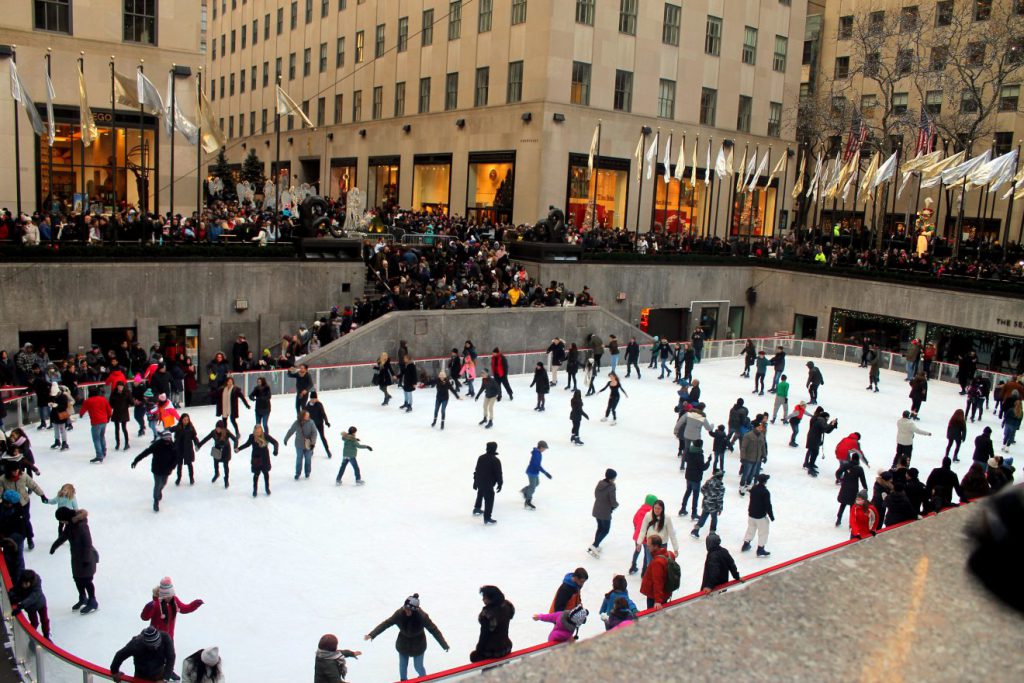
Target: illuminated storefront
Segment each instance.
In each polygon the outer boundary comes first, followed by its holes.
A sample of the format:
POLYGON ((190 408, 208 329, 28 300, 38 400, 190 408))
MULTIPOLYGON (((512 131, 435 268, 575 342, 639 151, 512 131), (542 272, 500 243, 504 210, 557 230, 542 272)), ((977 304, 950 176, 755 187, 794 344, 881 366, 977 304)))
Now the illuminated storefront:
POLYGON ((572 226, 579 228, 584 225, 590 205, 594 203, 596 207, 597 226, 609 228, 625 228, 630 164, 630 160, 605 157, 599 157, 596 173, 590 173, 587 165, 588 157, 583 154, 570 154, 569 164, 567 196, 568 213, 567 220, 572 226), (593 195, 596 181, 596 201, 593 195))
POLYGON ((153 191, 159 182, 157 171, 159 160, 154 151, 154 134, 156 118, 143 115, 141 126, 139 114, 119 111, 114 118, 109 110, 93 110, 99 134, 89 147, 83 148, 77 108, 54 106, 56 128, 54 144, 52 148, 41 137, 36 144, 38 205, 44 207, 50 200, 69 210, 80 210, 84 205, 100 211, 111 211, 116 197, 119 204, 154 210, 153 191))
POLYGON ((512 223, 514 201, 515 151, 493 152, 470 153, 469 158, 467 185, 467 199, 466 216, 480 223, 512 223))
MULTIPOLYGON (((656 232, 666 232, 670 233, 685 232, 701 233, 704 223, 706 185, 698 181, 695 193, 691 185, 689 172, 685 173, 683 182, 670 176, 669 182, 665 183, 663 178, 664 168, 663 164, 658 164, 657 174, 654 179, 655 187, 655 198, 652 215, 652 229, 656 232)), ((674 167, 669 171, 674 174, 674 167)), ((704 172, 698 172, 701 177, 704 172)))
POLYGON ((400 158, 397 154, 392 156, 384 156, 370 157, 368 167, 368 180, 366 189, 367 197, 367 208, 390 208, 398 205, 398 193, 400 173, 400 158))
POLYGON ((734 236, 769 236, 774 234, 776 209, 776 187, 765 188, 759 186, 755 191, 749 192, 740 191, 735 194, 732 211, 732 222, 729 233, 734 236))
POLYGON ((325 189, 325 196, 335 199, 344 199, 347 195, 348 191, 358 186, 357 160, 354 156, 345 158, 331 158, 330 163, 330 170, 329 183, 325 189))
POLYGON ((414 155, 412 210, 448 215, 450 202, 452 154, 447 154, 414 155))

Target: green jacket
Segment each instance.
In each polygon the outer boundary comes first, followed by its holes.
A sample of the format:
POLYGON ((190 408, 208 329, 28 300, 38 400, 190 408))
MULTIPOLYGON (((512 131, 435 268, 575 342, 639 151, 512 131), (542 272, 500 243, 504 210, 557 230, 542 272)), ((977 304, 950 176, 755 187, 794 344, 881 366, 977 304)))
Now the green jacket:
POLYGON ((346 433, 342 435, 343 445, 343 451, 342 455, 343 459, 356 459, 358 449, 371 449, 371 447, 367 445, 361 444, 356 436, 346 433))
POLYGON ((788 398, 788 394, 790 387, 788 381, 779 381, 776 387, 776 396, 780 398, 788 398))

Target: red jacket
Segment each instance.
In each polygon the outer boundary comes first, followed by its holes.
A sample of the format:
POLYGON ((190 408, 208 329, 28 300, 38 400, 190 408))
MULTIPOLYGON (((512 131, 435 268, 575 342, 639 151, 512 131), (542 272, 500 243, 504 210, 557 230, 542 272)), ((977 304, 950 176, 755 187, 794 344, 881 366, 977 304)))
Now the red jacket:
POLYGON ((494 377, 501 378, 505 376, 507 368, 505 357, 500 353, 496 353, 491 355, 491 371, 494 377))
POLYGON ((663 604, 670 600, 671 595, 665 591, 665 585, 668 569, 668 557, 676 557, 665 548, 659 548, 653 552, 651 560, 643 577, 640 590, 642 594, 658 603, 663 604))
POLYGON ((160 598, 154 598, 142 609, 141 618, 150 621, 150 625, 159 631, 166 633, 173 639, 177 613, 185 614, 195 612, 204 602, 198 599, 186 604, 176 596, 162 606, 160 598))
POLYGON ((851 537, 864 539, 870 536, 872 531, 877 529, 880 521, 877 509, 868 502, 863 505, 855 504, 851 506, 850 519, 851 537))
POLYGON ((835 453, 837 460, 844 462, 850 459, 851 451, 861 452, 859 441, 856 434, 851 434, 839 441, 836 447, 835 453))
POLYGON ((653 508, 645 503, 636 512, 633 519, 634 532, 633 537, 634 543, 638 540, 640 532, 640 527, 646 514, 653 508))
POLYGON ((88 413, 91 425, 98 425, 108 423, 112 416, 112 409, 108 400, 102 396, 93 396, 86 399, 82 404, 78 415, 83 416, 88 413))
POLYGON ((116 387, 118 383, 123 383, 127 386, 129 381, 122 371, 118 370, 113 370, 108 376, 104 383, 112 390, 116 387))

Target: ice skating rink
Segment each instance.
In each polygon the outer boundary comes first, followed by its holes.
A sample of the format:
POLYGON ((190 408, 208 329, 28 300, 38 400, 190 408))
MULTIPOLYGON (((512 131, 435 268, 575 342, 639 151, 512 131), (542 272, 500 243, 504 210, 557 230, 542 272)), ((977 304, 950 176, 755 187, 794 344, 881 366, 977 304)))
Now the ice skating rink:
MULTIPOLYGON (((32 501, 37 550, 26 554, 26 566, 42 574, 56 644, 106 667, 114 652, 145 626, 139 615, 161 577, 170 575, 182 600, 201 598, 207 603, 195 613, 179 616, 176 632, 177 662, 203 646, 219 645, 229 680, 292 683, 311 678, 317 641, 324 632, 337 633, 342 647, 365 653, 349 665, 349 680, 374 683, 399 679, 393 629, 367 644, 362 637, 415 592, 452 647, 446 654, 430 638, 425 661, 428 673, 466 663, 478 633, 479 585, 495 583, 518 609, 510 631, 516 649, 545 641, 551 626, 529 619, 533 613, 547 611, 564 574, 581 565, 591 574, 582 601, 593 612, 581 638, 604 632, 596 611, 615 574, 627 572, 632 551, 632 516, 649 492, 664 499, 676 525, 683 576, 680 595, 699 589, 706 548, 688 535, 693 523, 675 517, 685 488, 673 435, 675 387, 644 367, 643 380, 625 379, 617 426, 600 422, 609 392, 586 398, 581 447, 570 445, 569 393, 558 386, 547 398, 547 412, 537 413, 528 375, 513 377, 515 400, 497 403, 493 430, 478 426, 483 402, 450 401, 445 432, 430 427, 434 390, 415 391, 413 412, 398 411, 402 393, 385 408, 375 388, 324 393, 333 460, 317 445, 311 479, 294 481, 294 448, 282 446, 271 475, 272 496, 252 497, 249 450, 232 456, 231 489, 213 483, 209 442, 197 457, 197 484, 167 487, 160 513, 153 513, 148 458, 133 471, 128 464, 149 440, 133 436, 129 453, 114 451, 112 429, 108 429, 108 458, 101 466, 87 463, 93 455, 87 419, 77 421, 66 453, 49 450, 51 433, 28 430, 42 474, 36 479, 50 497, 67 481, 76 485, 80 507, 87 509, 100 561, 96 581, 100 611, 84 617, 69 611, 77 596, 70 574, 67 545, 48 555, 57 530, 52 507, 32 501), (498 441, 505 479, 490 528, 473 515, 472 470, 488 439, 498 441), (591 515, 594 488, 608 466, 618 470, 618 508, 599 561, 586 553, 596 527, 591 515), (340 433, 352 424, 374 452, 358 452, 366 486, 356 487, 350 468, 343 487, 334 486, 342 449, 340 433), (524 510, 520 493, 531 449, 540 438, 550 443, 543 464, 555 479, 541 478, 533 512, 524 510)), ((875 470, 890 465, 895 447, 895 419, 910 405, 902 373, 882 371, 880 394, 866 392, 867 371, 852 364, 819 361, 825 380, 818 400, 840 423, 827 438, 815 480, 801 468, 807 419, 802 422, 798 449, 787 447, 791 429, 780 422, 768 429, 768 471, 775 513, 766 560, 739 551, 746 524, 746 499, 737 494, 738 451, 727 455, 725 508, 718 530, 744 574, 848 538, 848 530, 834 528, 837 488, 833 482, 835 443, 851 431, 862 433, 870 488, 875 470)), ((751 396, 752 380, 739 377, 742 360, 707 361, 694 367, 711 423, 724 423, 735 398, 743 396, 752 412, 770 411, 774 395, 751 396)), ((919 425, 934 435, 916 439, 913 464, 924 478, 942 459, 948 417, 965 403, 956 385, 932 381, 919 425)), ((270 433, 280 440, 292 421, 294 396, 274 397, 270 433)), ((962 475, 970 462, 974 438, 986 424, 999 434, 997 419, 988 411, 982 423, 970 424, 957 472, 962 475)), ((806 399, 804 358, 790 357, 791 402, 806 399)), ((215 425, 212 406, 189 409, 201 438, 215 425)), ((638 575, 628 578, 632 598, 643 608, 638 575)), ((240 419, 243 441, 254 423, 251 411, 240 419)))

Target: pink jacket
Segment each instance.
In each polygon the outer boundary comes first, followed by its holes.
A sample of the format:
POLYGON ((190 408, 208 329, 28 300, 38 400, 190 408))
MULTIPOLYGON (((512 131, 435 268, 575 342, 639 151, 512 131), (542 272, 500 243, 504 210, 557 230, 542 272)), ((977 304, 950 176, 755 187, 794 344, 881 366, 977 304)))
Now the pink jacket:
POLYGON ((474 379, 477 377, 475 364, 468 357, 463 363, 461 370, 461 375, 468 379, 474 379))
POLYGON ((555 625, 548 637, 548 642, 566 642, 572 640, 573 636, 573 631, 567 629, 563 619, 564 611, 553 612, 555 613, 543 614, 539 614, 538 617, 540 621, 551 623, 555 625))

